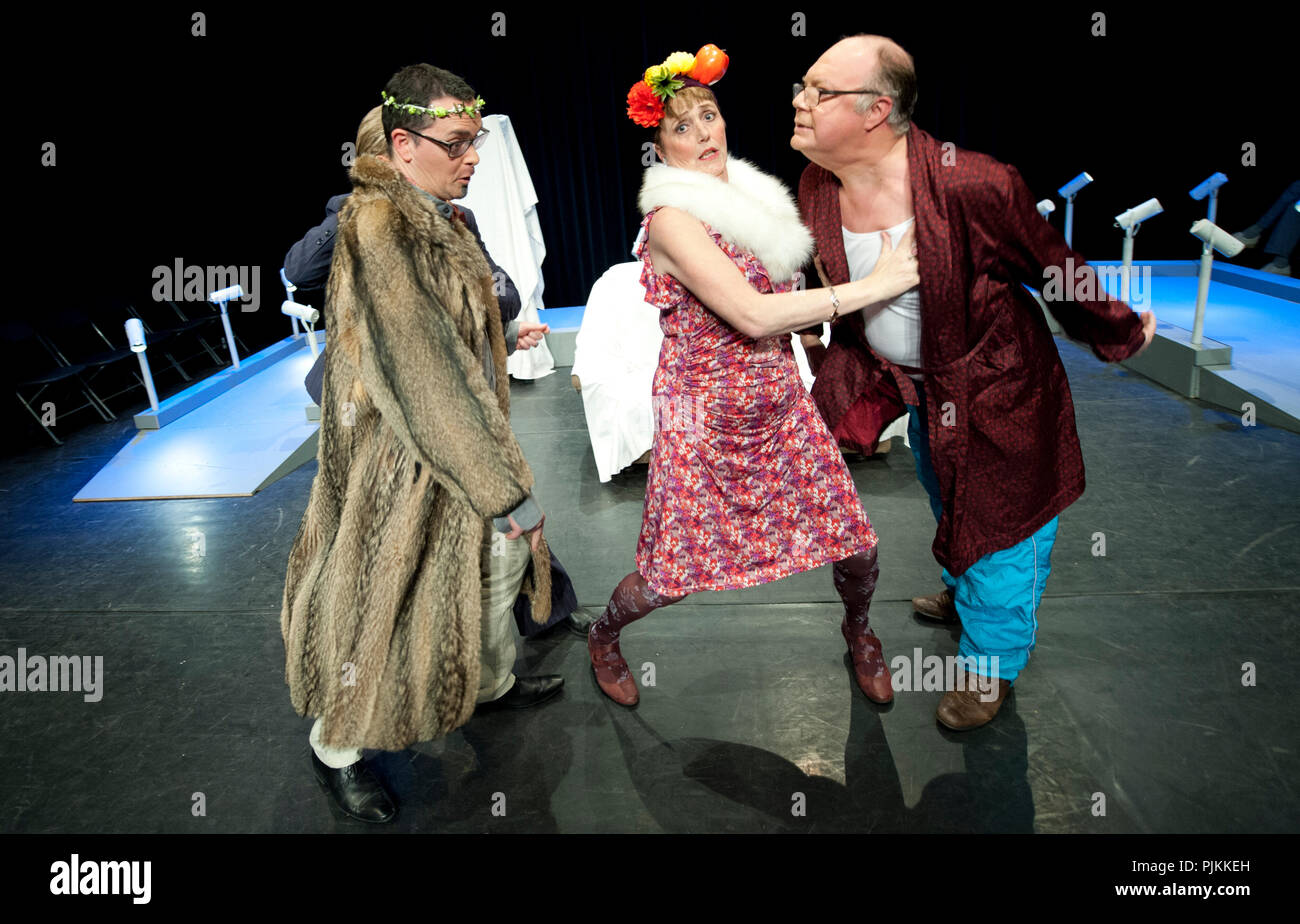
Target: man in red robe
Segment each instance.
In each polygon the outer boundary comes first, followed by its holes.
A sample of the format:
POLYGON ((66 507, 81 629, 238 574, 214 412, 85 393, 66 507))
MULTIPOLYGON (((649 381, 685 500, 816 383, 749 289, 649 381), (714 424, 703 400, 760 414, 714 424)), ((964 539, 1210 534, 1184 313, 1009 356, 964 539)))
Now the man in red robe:
MULTIPOLYGON (((895 244, 914 220, 921 284, 882 309, 853 313, 835 324, 826 353, 811 356, 817 376, 812 394, 832 433, 845 445, 871 453, 884 426, 907 411, 917 470, 939 524, 932 551, 943 568, 944 593, 913 601, 920 612, 961 624, 966 673, 939 704, 938 719, 957 731, 984 725, 996 714, 1034 645, 1037 607, 1047 579, 1058 514, 1084 492, 1084 471, 1066 374, 1042 312, 1022 283, 1041 290, 1053 274, 1088 265, 1036 211, 1034 198, 1014 167, 935 139, 909 122, 917 93, 912 57, 889 38, 856 35, 834 45, 808 70, 793 99, 795 128, 791 144, 811 161, 799 183, 799 207, 817 242, 819 275, 831 286, 868 274, 879 255, 885 233, 895 244)), ((1071 338, 1087 343, 1102 361, 1117 362, 1142 352, 1154 334, 1156 320, 1107 295, 1094 277, 1081 286, 1067 276, 1062 297, 1048 306, 1071 338)))

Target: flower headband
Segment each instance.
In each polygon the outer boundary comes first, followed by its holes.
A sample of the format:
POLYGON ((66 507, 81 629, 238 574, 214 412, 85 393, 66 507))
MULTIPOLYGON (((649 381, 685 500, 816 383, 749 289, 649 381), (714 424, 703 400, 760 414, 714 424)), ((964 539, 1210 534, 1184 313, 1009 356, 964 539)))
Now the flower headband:
POLYGON ((448 109, 441 107, 428 107, 416 105, 410 102, 401 103, 381 89, 382 105, 403 110, 409 114, 423 114, 436 118, 444 118, 452 115, 467 114, 474 117, 479 114, 485 105, 485 101, 480 97, 468 106, 459 102, 455 107, 448 109))
POLYGON ((674 52, 662 63, 646 69, 643 79, 631 87, 627 97, 627 114, 637 125, 647 128, 657 127, 664 115, 664 102, 674 97, 684 86, 691 85, 706 87, 716 83, 725 73, 729 64, 729 56, 714 44, 706 44, 694 55, 684 52, 674 52))

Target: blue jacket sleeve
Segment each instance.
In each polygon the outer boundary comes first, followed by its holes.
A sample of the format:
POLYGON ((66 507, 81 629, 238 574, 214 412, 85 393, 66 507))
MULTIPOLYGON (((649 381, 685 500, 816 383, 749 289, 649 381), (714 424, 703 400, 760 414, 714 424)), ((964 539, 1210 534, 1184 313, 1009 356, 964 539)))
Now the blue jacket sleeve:
POLYGON ((304 381, 304 385, 314 404, 320 405, 323 391, 323 383, 325 352, 321 350, 304 381))
MULTIPOLYGON (((284 260, 284 273, 290 282, 302 289, 324 288, 328 278, 338 224, 338 213, 347 195, 333 196, 327 203, 325 221, 312 229, 297 243, 291 247, 284 260)), ((304 381, 304 385, 313 402, 319 405, 322 391, 325 353, 321 352, 304 381)))
POLYGON ((522 306, 521 297, 515 285, 508 275, 495 262, 487 250, 479 232, 476 219, 471 210, 462 207, 458 207, 464 216, 466 225, 474 235, 492 271, 494 283, 494 290, 498 297, 502 320, 503 328, 519 315, 522 306))
POLYGON ((338 213, 347 194, 332 197, 327 204, 325 221, 308 231, 304 238, 291 247, 284 261, 284 272, 289 281, 300 288, 306 289, 323 288, 328 278, 338 224, 338 213))

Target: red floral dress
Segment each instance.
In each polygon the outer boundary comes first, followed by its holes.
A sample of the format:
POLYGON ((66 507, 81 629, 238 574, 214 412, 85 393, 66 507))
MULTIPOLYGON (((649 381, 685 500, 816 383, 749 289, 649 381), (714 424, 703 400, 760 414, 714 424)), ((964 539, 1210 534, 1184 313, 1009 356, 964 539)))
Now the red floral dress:
MULTIPOLYGON (((664 337, 653 385, 655 433, 636 559, 638 571, 656 593, 670 596, 754 586, 870 550, 878 542, 840 452, 801 381, 788 334, 756 340, 742 334, 705 307, 672 276, 655 273, 644 237, 655 211, 644 218, 642 240, 635 254, 643 261, 642 281, 648 302, 658 307, 664 337)), ((714 241, 760 293, 790 291, 790 283, 774 284, 756 257, 728 242, 705 224, 714 241)))

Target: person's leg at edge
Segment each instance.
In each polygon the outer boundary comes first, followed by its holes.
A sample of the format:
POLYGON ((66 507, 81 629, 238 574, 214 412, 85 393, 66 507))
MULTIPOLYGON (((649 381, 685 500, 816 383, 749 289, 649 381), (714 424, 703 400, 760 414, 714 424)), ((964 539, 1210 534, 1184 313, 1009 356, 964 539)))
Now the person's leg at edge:
POLYGON ((967 675, 977 675, 959 685, 966 687, 946 694, 940 706, 940 722, 957 730, 984 724, 995 716, 1012 684, 1024 668, 1036 643, 1037 612, 1050 571, 1050 559, 1059 521, 1055 517, 1033 535, 1011 547, 985 556, 957 578, 955 598, 962 615, 963 631, 959 649, 967 675))
POLYGON ((841 629, 849 648, 858 685, 869 698, 878 703, 887 703, 893 699, 892 679, 883 654, 882 644, 869 625, 868 613, 879 573, 877 547, 873 546, 867 550, 834 563, 833 568, 834 585, 844 605, 845 613, 841 629))
POLYGON ((1285 273, 1290 271, 1292 254, 1300 240, 1300 211, 1295 206, 1295 202, 1300 200, 1292 200, 1291 207, 1285 211, 1277 223, 1263 251, 1274 258, 1265 268, 1267 271, 1285 273))
POLYGON ((917 388, 920 405, 908 405, 908 439, 913 455, 918 479, 926 491, 936 523, 940 520, 942 513, 942 504, 937 480, 931 462, 929 449, 928 426, 925 409, 923 387, 917 382, 917 388))
POLYGON ((397 813, 397 801, 362 759, 362 749, 331 747, 322 743, 323 719, 316 718, 309 736, 313 757, 313 770, 318 782, 344 813, 355 819, 371 823, 384 823, 392 821, 397 813))
POLYGON ((481 672, 476 702, 481 704, 497 700, 510 691, 516 681, 513 669, 517 654, 513 613, 514 602, 531 559, 530 539, 525 535, 509 541, 500 531, 492 530, 485 537, 481 555, 481 592, 482 608, 480 664, 481 672))
POLYGON ((1269 228, 1273 229, 1263 251, 1274 258, 1261 269, 1266 272, 1285 274, 1290 272, 1290 256, 1300 236, 1300 217, 1297 217, 1296 204, 1300 197, 1300 179, 1291 184, 1256 223, 1233 234, 1248 247, 1255 247, 1269 228))
POLYGON ((1274 202, 1267 211, 1252 227, 1262 230, 1268 230, 1282 217, 1287 213, 1287 209, 1294 209, 1296 201, 1300 199, 1300 181, 1293 181, 1274 202))
POLYGON ((597 681, 603 692, 621 705, 633 705, 640 699, 635 681, 619 648, 619 634, 624 627, 659 608, 678 602, 686 596, 667 596, 656 593, 637 571, 627 575, 616 588, 602 616, 593 624, 589 634, 589 650, 597 681))
MULTIPOLYGON (((937 523, 942 515, 942 503, 937 479, 931 463, 923 383, 916 382, 919 405, 908 405, 908 439, 913 453, 918 480, 926 490, 932 512, 937 523)), ((934 595, 912 599, 917 612, 932 620, 948 624, 958 624, 958 616, 954 601, 954 589, 957 581, 945 568, 941 568, 941 578, 946 590, 934 595)))
POLYGON ((323 722, 322 718, 317 718, 312 726, 309 738, 311 746, 317 757, 323 764, 332 769, 342 769, 362 759, 362 751, 358 748, 337 748, 325 746, 321 741, 321 733, 323 722))

